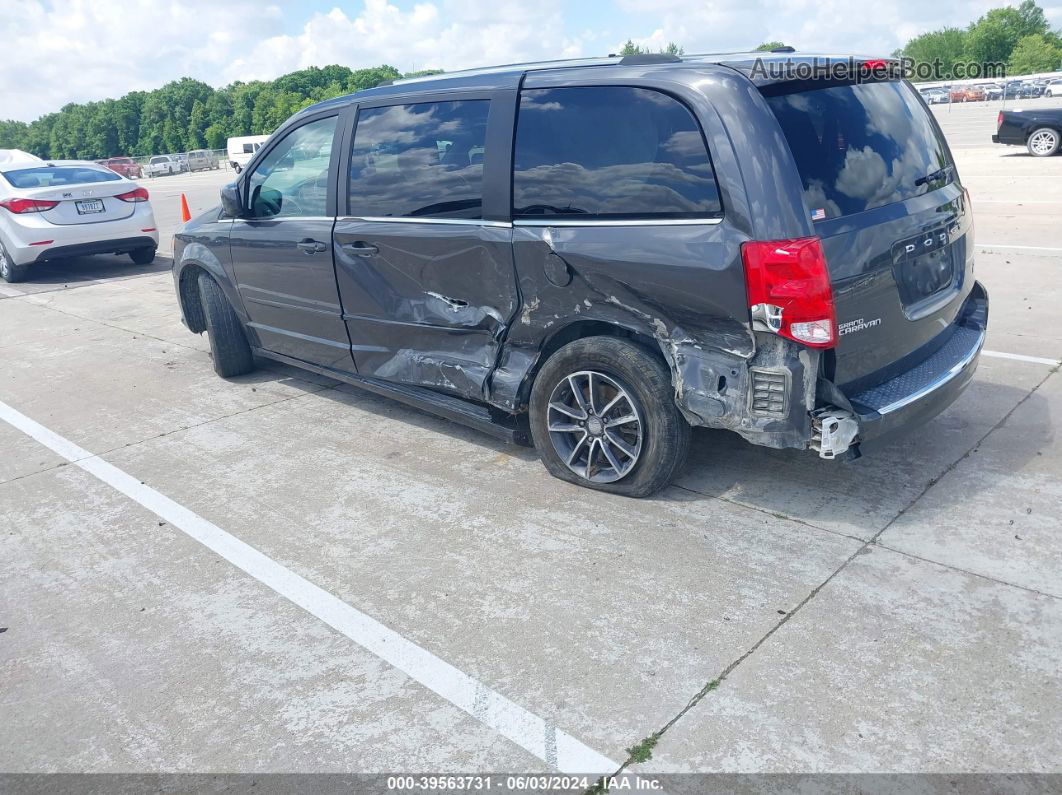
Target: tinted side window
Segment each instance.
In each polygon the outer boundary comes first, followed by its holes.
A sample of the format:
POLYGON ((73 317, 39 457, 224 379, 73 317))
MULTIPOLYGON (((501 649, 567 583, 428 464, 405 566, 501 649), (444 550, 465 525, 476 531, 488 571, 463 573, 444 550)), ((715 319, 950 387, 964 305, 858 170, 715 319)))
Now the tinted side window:
POLYGON ((305 124, 291 131, 268 152, 249 179, 251 213, 256 218, 304 216, 322 216, 326 215, 328 172, 337 118, 333 116, 305 124))
POLYGON ((602 218, 700 218, 720 215, 721 205, 713 170, 699 125, 685 104, 659 91, 631 87, 601 86, 530 90, 522 92, 516 134, 513 187, 514 217, 591 216, 602 218))
POLYGON ((477 219, 482 217, 482 191, 483 161, 489 100, 473 100, 413 104, 364 109, 359 112, 351 156, 349 213, 354 216, 433 217, 477 219))

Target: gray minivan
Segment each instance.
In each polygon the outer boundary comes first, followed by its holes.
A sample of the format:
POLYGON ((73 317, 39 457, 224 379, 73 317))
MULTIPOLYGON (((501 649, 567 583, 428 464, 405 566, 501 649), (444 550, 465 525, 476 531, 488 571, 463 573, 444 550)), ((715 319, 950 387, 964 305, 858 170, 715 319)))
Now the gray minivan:
POLYGON ((955 400, 972 378, 987 329, 987 292, 973 277, 973 225, 970 204, 941 131, 919 95, 890 61, 769 53, 713 56, 629 56, 508 66, 406 80, 310 106, 284 123, 221 195, 221 205, 183 225, 175 239, 174 278, 184 322, 195 333, 208 332, 216 371, 225 378, 250 371, 256 355, 319 372, 519 443, 533 443, 551 474, 576 484, 632 496, 645 496, 667 484, 683 464, 694 425, 730 429, 756 445, 811 450, 822 458, 849 459, 890 434, 926 422, 955 400))

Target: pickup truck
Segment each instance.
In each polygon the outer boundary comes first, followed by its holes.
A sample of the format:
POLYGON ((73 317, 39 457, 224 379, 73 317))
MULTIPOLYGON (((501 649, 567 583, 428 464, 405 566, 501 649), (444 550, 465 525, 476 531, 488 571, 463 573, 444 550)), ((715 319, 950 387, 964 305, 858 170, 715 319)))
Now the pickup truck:
POLYGON ((1038 157, 1047 157, 1053 155, 1059 150, 1062 139, 1062 108, 1000 111, 997 117, 997 133, 992 136, 992 141, 999 144, 1025 146, 1031 155, 1038 157))

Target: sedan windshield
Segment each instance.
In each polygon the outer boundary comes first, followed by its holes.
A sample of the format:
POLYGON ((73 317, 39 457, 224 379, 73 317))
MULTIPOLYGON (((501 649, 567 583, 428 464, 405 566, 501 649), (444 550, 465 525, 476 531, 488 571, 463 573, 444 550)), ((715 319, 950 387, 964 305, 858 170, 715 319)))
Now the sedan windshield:
POLYGON ((112 171, 80 166, 42 166, 30 168, 4 171, 4 176, 13 187, 21 189, 86 184, 120 180, 120 176, 112 171))

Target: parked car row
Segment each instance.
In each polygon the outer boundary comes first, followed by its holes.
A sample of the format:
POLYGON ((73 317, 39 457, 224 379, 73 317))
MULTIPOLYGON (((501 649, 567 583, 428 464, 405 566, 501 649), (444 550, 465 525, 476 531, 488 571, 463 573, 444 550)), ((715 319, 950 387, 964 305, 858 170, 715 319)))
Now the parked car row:
POLYGON ((120 156, 93 161, 97 164, 103 166, 120 175, 130 179, 141 178, 146 175, 152 177, 205 170, 218 170, 221 166, 219 159, 207 150, 196 150, 185 153, 152 156, 143 166, 131 157, 120 156))
POLYGON ((1062 96, 1062 80, 1052 79, 1020 80, 1016 79, 1000 83, 992 83, 952 86, 942 86, 920 89, 920 93, 928 104, 940 104, 1006 99, 1017 99, 1062 96))
POLYGON ((170 175, 185 172, 192 172, 210 170, 216 170, 221 167, 218 159, 209 152, 204 150, 195 150, 190 152, 166 155, 158 155, 151 158, 147 165, 147 174, 152 177, 170 175))

